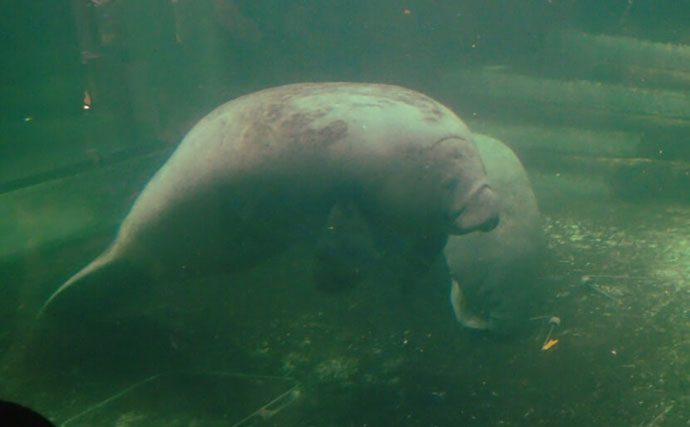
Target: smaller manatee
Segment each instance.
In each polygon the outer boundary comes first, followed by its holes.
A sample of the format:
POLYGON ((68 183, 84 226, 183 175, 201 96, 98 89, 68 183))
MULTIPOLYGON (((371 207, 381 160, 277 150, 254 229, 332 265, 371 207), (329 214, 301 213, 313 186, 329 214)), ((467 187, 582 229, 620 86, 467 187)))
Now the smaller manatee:
POLYGON ((536 278, 545 248, 542 224, 537 202, 528 177, 520 161, 511 149, 499 141, 488 136, 474 134, 474 138, 486 169, 489 183, 498 195, 501 223, 489 233, 474 233, 462 236, 450 236, 444 251, 453 278, 450 295, 452 305, 456 318, 463 326, 473 329, 510 333, 520 328, 528 316, 531 306, 543 293, 536 278))

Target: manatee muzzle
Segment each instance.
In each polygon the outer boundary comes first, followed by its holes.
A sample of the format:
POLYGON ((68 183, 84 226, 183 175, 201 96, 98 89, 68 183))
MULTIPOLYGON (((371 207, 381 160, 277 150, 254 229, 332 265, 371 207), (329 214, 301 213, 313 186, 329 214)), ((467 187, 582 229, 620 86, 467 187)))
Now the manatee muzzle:
POLYGON ((492 230, 497 227, 499 223, 498 204, 497 197, 487 183, 479 183, 468 195, 460 210, 456 211, 451 226, 451 234, 457 235, 470 233, 477 230, 487 232, 492 230))

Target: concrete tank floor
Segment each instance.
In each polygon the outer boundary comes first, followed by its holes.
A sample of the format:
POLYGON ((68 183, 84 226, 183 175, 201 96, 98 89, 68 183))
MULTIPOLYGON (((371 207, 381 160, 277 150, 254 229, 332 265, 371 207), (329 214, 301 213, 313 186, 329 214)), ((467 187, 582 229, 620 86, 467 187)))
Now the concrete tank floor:
MULTIPOLYGON (((426 302, 418 296, 399 296, 399 290, 356 289, 343 295, 323 295, 299 284, 305 267, 298 256, 287 257, 233 279, 240 284, 226 297, 235 303, 210 304, 191 296, 186 305, 153 313, 165 313, 164 329, 170 352, 184 354, 194 369, 221 369, 293 377, 304 386, 299 400, 268 423, 282 425, 686 425, 690 408, 690 206, 616 203, 569 206, 543 213, 550 255, 541 278, 547 297, 541 313, 532 320, 533 325, 523 337, 498 337, 464 331, 454 323, 447 302, 426 302), (561 318, 551 337, 559 341, 548 350, 541 350, 552 315, 561 318)), ((29 404, 57 421, 65 420, 124 385, 125 380, 94 379, 79 371, 34 374, 14 369, 18 353, 9 351, 2 370, 6 385, 1 397, 29 404)), ((64 271, 78 267, 94 249, 91 243, 61 267, 64 271)), ((13 340, 3 340, 8 351, 13 340)))

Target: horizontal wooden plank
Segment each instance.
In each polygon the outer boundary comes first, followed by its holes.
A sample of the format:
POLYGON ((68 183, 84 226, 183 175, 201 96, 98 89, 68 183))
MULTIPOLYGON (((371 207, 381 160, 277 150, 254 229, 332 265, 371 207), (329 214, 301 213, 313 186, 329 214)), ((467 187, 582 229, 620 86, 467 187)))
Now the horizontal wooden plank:
POLYGON ((638 131, 626 132, 627 131, 586 129, 564 126, 557 126, 518 124, 495 121, 467 120, 467 122, 473 132, 489 134, 503 141, 519 153, 527 151, 539 151, 543 153, 603 157, 613 157, 620 158, 639 157, 641 153, 640 145, 643 141, 644 134, 638 131))
POLYGON ((581 199, 661 200, 680 202, 690 202, 690 161, 668 161, 639 158, 625 158, 587 157, 572 155, 546 155, 539 151, 522 153, 521 158, 530 176, 540 203, 552 203, 556 204, 581 199))
POLYGON ((577 62, 592 67, 608 64, 612 66, 625 66, 646 69, 665 70, 671 72, 690 72, 690 45, 663 43, 624 36, 618 36, 602 34, 594 34, 572 30, 552 34, 555 46, 566 56, 569 63, 577 62))
POLYGON ((587 81, 564 81, 517 74, 491 68, 479 69, 458 69, 447 73, 430 93, 448 105, 466 119, 588 129, 618 130, 628 132, 646 132, 650 134, 658 134, 671 132, 682 134, 690 133, 690 92, 662 90, 639 90, 621 85, 587 81))

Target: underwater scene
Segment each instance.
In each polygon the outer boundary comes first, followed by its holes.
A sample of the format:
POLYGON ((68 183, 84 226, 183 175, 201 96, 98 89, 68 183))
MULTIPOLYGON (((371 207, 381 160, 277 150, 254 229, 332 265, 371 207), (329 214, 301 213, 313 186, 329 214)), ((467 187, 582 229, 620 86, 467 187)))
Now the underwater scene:
POLYGON ((0 5, 0 259, 0 425, 135 426, 690 426, 690 2, 675 0, 7 0, 0 5))

